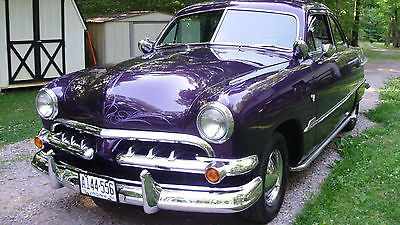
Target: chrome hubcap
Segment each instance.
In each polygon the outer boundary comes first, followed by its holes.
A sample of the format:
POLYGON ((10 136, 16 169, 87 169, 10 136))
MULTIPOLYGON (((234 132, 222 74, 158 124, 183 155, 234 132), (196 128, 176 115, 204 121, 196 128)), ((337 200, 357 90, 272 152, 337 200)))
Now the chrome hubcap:
POLYGON ((275 149, 276 150, 273 150, 269 156, 266 172, 264 184, 264 188, 265 192, 264 192, 266 203, 268 206, 272 206, 278 196, 282 182, 283 172, 283 161, 282 156, 279 150, 275 149))

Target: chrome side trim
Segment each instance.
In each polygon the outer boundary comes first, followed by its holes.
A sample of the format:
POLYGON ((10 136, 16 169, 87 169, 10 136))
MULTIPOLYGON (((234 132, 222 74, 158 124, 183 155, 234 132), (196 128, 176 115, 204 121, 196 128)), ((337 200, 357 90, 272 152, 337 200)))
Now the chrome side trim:
POLYGON ((301 162, 298 166, 290 168, 290 171, 301 171, 307 168, 311 163, 322 151, 326 145, 328 145, 331 140, 344 128, 351 119, 356 118, 357 118, 356 111, 357 110, 353 110, 353 111, 350 116, 349 116, 341 123, 339 127, 336 128, 332 134, 319 145, 309 157, 301 162))
POLYGON ((307 126, 304 130, 303 133, 304 131, 304 133, 309 131, 313 126, 313 123, 314 125, 317 120, 316 117, 314 117, 310 119, 307 126))
POLYGON ((310 130, 325 119, 336 110, 346 102, 360 87, 362 85, 366 82, 366 80, 365 78, 351 91, 341 100, 334 106, 331 108, 319 118, 317 120, 314 116, 312 119, 311 118, 307 126, 304 130, 304 133, 309 131, 310 130))
POLYGON ((175 143, 186 144, 198 147, 206 152, 208 157, 215 157, 215 153, 212 147, 204 140, 196 136, 187 134, 175 133, 162 132, 144 131, 131 130, 113 129, 100 128, 95 126, 71 120, 61 119, 57 119, 52 126, 51 131, 54 132, 55 128, 58 124, 62 124, 67 126, 78 130, 84 132, 97 136, 101 138, 120 139, 134 140, 143 141, 154 142, 175 143))
MULTIPOLYGON (((134 205, 143 206, 146 213, 154 213, 160 209, 191 212, 214 213, 234 213, 242 211, 248 208, 257 201, 262 194, 262 177, 257 177, 248 183, 241 186, 226 188, 216 188, 200 190, 200 187, 181 185, 182 189, 174 189, 172 185, 167 185, 159 184, 153 179, 148 171, 144 170, 141 174, 139 182, 122 183, 117 179, 109 177, 107 179, 115 180, 117 189, 119 202, 134 205)), ((63 164, 57 164, 52 156, 48 155, 48 164, 53 166, 48 167, 49 178, 61 186, 65 186, 79 192, 79 173, 86 173, 88 172, 63 164)), ((101 175, 91 174, 95 176, 106 177, 101 175)), ((37 154, 46 154, 42 151, 37 154)))
POLYGON ((171 160, 165 157, 157 157, 149 158, 145 155, 139 155, 131 154, 127 153, 116 157, 117 163, 123 166, 128 166, 160 170, 170 171, 191 173, 198 174, 204 174, 207 168, 211 167, 217 163, 220 164, 224 171, 226 171, 226 176, 235 176, 245 174, 249 172, 255 168, 258 164, 258 159, 257 155, 252 155, 244 158, 236 159, 222 159, 202 157, 197 157, 196 160, 189 160, 177 159, 171 160))
POLYGON ((364 66, 369 60, 366 58, 361 62, 361 66, 364 66))

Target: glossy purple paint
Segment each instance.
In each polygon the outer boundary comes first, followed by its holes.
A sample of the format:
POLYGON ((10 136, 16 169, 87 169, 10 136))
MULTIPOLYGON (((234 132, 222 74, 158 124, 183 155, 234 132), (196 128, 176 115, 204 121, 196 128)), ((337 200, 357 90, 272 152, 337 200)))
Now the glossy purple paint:
MULTIPOLYGON (((211 101, 218 101, 230 108, 235 121, 235 129, 232 137, 224 144, 211 144, 218 158, 234 158, 257 154, 261 156, 269 136, 286 125, 293 129, 284 131, 291 135, 287 141, 292 149, 290 164, 295 167, 321 140, 316 141, 314 130, 304 133, 304 129, 317 112, 317 105, 310 100, 310 95, 320 88, 320 77, 314 77, 315 63, 311 58, 300 62, 292 56, 292 52, 263 48, 203 44, 161 49, 156 48, 153 52, 137 58, 126 61, 112 67, 89 69, 64 76, 46 86, 55 92, 59 100, 59 118, 70 119, 106 128, 172 132, 190 134, 200 137, 195 124, 197 113, 202 105, 211 101)), ((228 8, 236 9, 273 11, 289 13, 298 17, 299 39, 306 40, 306 9, 314 7, 309 4, 286 1, 237 1, 200 4, 186 8, 178 13, 176 17, 195 12, 228 8)), ((103 159, 112 161, 118 151, 115 140, 107 140, 98 143, 98 156, 103 159)), ((351 69, 342 78, 352 77, 348 88, 354 87, 362 80, 363 74, 362 70, 351 69)), ((154 172, 156 178, 166 182, 177 182, 172 178, 166 178, 154 172)), ((114 168, 117 175, 126 173, 123 168, 114 168)), ((237 184, 230 177, 222 185, 237 184)), ((189 176, 181 179, 196 182, 197 177, 189 176)), ((44 128, 49 128, 52 121, 44 121, 44 128)), ((316 9, 321 9, 321 5, 314 5, 316 9)), ((345 110, 349 111, 351 106, 346 106, 345 110)), ((356 54, 354 49, 350 54, 356 54)))

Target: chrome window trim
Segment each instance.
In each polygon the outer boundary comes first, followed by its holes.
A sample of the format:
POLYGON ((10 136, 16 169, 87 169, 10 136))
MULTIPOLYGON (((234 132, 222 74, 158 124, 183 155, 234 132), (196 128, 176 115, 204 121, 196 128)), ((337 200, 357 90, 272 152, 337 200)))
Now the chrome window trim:
MULTIPOLYGON (((246 11, 259 12, 272 13, 293 16, 296 20, 297 25, 296 36, 296 40, 300 38, 300 21, 297 15, 293 13, 274 10, 267 10, 247 8, 227 7, 225 9, 221 8, 217 9, 204 10, 190 13, 183 14, 175 18, 168 23, 165 28, 160 34, 155 43, 154 49, 161 49, 166 48, 159 45, 159 43, 166 32, 172 23, 173 23, 178 19, 182 17, 195 14, 222 10, 224 11, 219 22, 211 39, 210 42, 193 43, 185 44, 181 45, 187 45, 216 44, 233 46, 237 46, 244 45, 252 47, 268 49, 270 47, 261 47, 258 45, 251 45, 236 43, 220 43, 214 42, 216 36, 220 29, 221 25, 225 18, 226 14, 228 10, 235 10, 246 11)), ((281 50, 287 52, 291 52, 293 49, 280 46, 276 46, 281 50)))
POLYGON ((366 81, 365 77, 359 84, 342 99, 326 112, 319 118, 317 120, 315 117, 311 118, 304 130, 303 132, 305 133, 307 132, 320 123, 336 110, 346 102, 361 86, 362 85, 366 82, 366 81))
POLYGON ((54 132, 55 127, 60 124, 83 131, 101 138, 120 139, 134 140, 143 141, 155 142, 176 143, 186 144, 198 147, 205 151, 208 157, 215 158, 215 153, 212 147, 204 140, 196 136, 187 134, 162 132, 144 131, 132 130, 112 129, 102 128, 87 124, 71 120, 61 119, 57 119, 51 128, 51 131, 54 132))
MULTIPOLYGON (((297 29, 296 32, 296 38, 295 40, 299 39, 300 31, 300 22, 299 17, 295 14, 288 12, 279 11, 275 10, 269 10, 257 9, 247 8, 227 7, 222 17, 221 18, 220 22, 216 29, 212 38, 210 42, 212 44, 237 45, 235 46, 246 45, 248 44, 242 43, 219 43, 215 42, 216 35, 217 35, 220 29, 221 25, 225 18, 227 11, 230 10, 245 11, 256 12, 271 13, 284 15, 293 16, 296 20, 297 29)), ((292 51, 292 49, 290 48, 285 47, 281 46, 275 46, 279 48, 280 48, 284 51, 292 51)), ((261 48, 268 48, 266 47, 260 47, 259 45, 247 45, 261 48)))
POLYGON ((224 21, 225 18, 228 10, 228 8, 225 8, 220 20, 216 28, 212 37, 210 41, 210 43, 215 44, 214 39, 215 41, 216 36, 219 31, 223 21, 224 21))
MULTIPOLYGON (((159 43, 170 26, 172 24, 178 19, 182 17, 183 17, 195 14, 202 13, 210 12, 215 11, 224 11, 220 21, 219 22, 216 28, 216 31, 218 27, 219 27, 223 17, 225 14, 226 8, 218 8, 220 9, 215 9, 203 10, 190 13, 186 13, 178 16, 174 18, 168 23, 160 34, 156 41, 154 45, 155 46, 154 49, 161 49, 165 47, 160 47, 159 43)), ((190 43, 190 45, 195 44, 210 44, 210 42, 202 42, 198 43, 190 43)), ((211 39, 212 41, 215 34, 215 31, 211 39)), ((186 44, 181 44, 184 45, 186 44)))

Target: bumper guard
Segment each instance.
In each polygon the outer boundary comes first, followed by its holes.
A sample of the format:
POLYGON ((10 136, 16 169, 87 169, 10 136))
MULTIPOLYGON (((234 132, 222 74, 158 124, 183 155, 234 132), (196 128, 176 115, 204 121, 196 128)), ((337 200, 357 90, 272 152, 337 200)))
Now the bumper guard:
MULTIPOLYGON (((161 209, 191 212, 214 213, 233 213, 242 211, 250 207, 262 194, 262 177, 257 177, 248 183, 244 185, 236 187, 220 188, 215 188, 198 186, 180 185, 160 184, 155 181, 148 170, 144 169, 140 175, 140 181, 133 181, 121 179, 94 174, 93 175, 110 179, 115 181, 118 195, 119 202, 132 205, 143 206, 145 212, 149 214, 155 213, 161 209)), ((41 172, 49 175, 50 182, 52 188, 60 188, 64 186, 79 191, 79 173, 88 173, 88 172, 63 163, 56 163, 54 159, 52 150, 47 152, 39 151, 33 158, 32 165, 41 172)))

